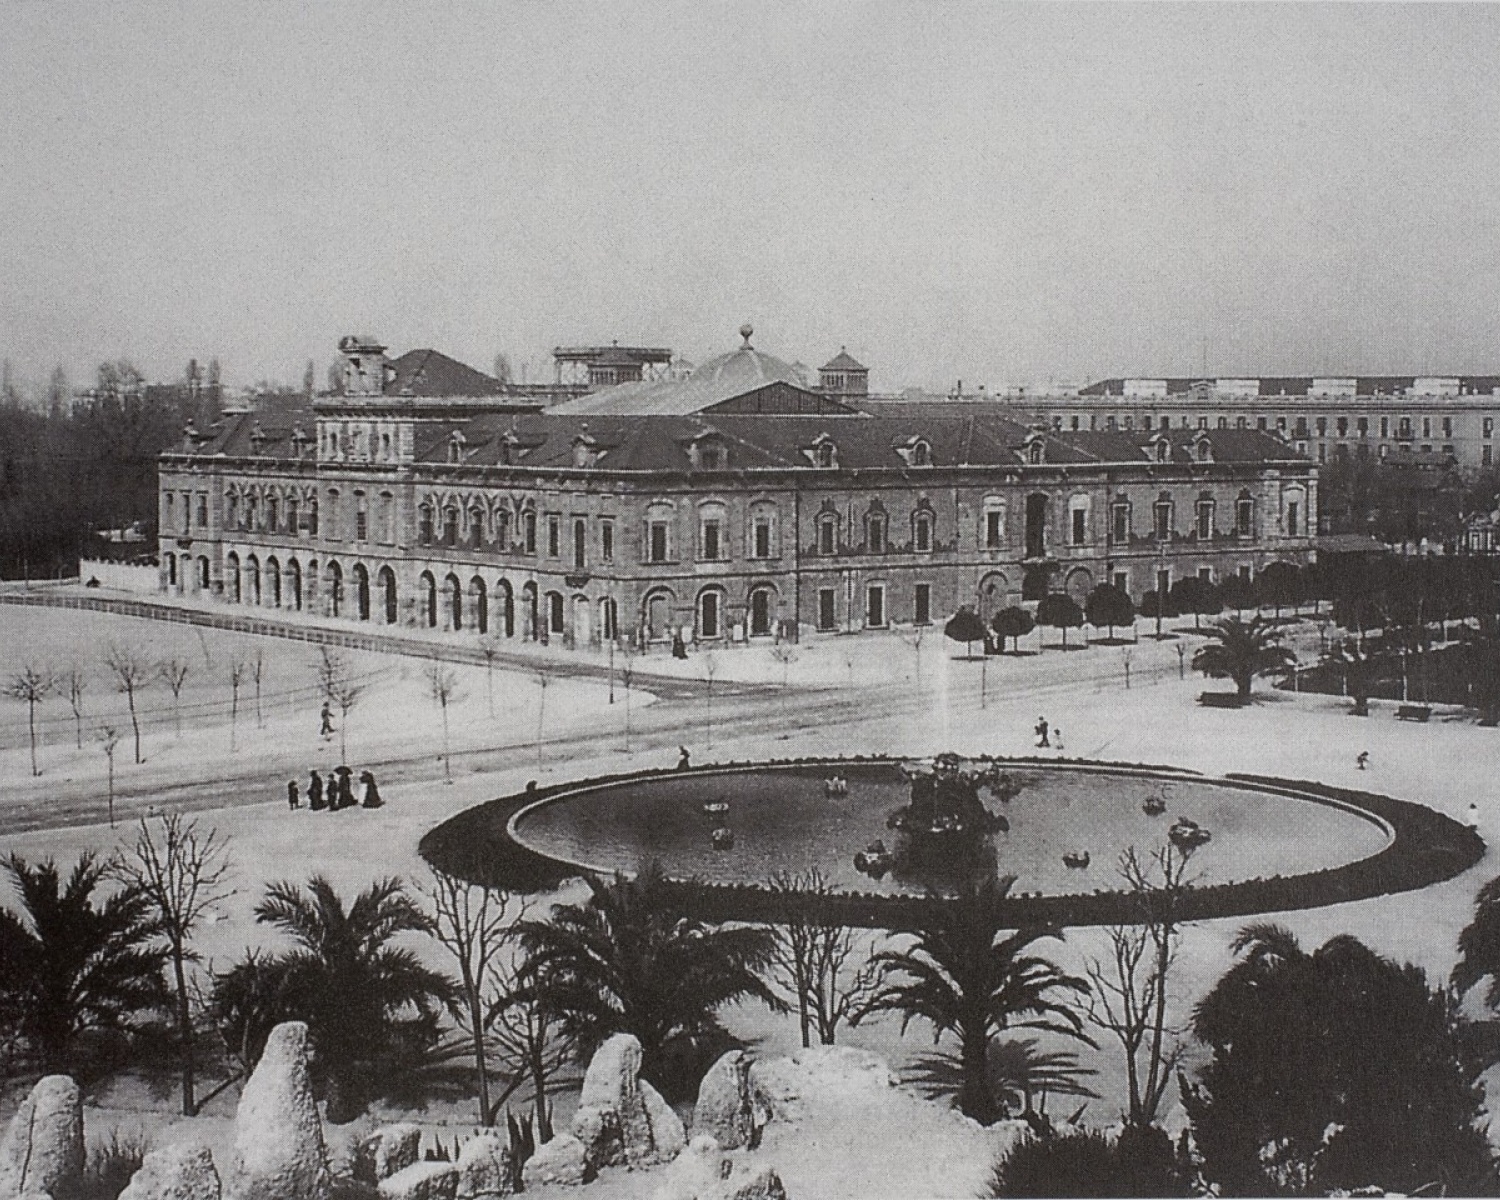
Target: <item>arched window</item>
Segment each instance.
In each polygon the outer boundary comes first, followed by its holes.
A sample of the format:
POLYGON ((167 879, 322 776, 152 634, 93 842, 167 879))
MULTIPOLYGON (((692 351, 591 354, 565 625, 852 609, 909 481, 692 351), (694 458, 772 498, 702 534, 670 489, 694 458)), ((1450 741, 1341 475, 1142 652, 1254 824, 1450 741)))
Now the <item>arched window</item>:
POLYGON ((503 551, 509 549, 510 524, 510 515, 507 510, 501 509, 495 513, 495 539, 498 549, 503 551))
POLYGON ((837 552, 837 518, 833 513, 824 514, 819 518, 818 533, 818 554, 826 556, 834 556, 837 552))
POLYGON ((925 467, 930 466, 932 461, 930 445, 924 440, 919 440, 912 446, 911 465, 915 467, 925 467))
POLYGON ((432 543, 434 534, 433 515, 433 507, 425 502, 419 506, 419 525, 418 540, 420 545, 428 545, 432 543))
POLYGON ((230 601, 239 604, 242 600, 242 589, 239 556, 232 551, 226 556, 225 565, 225 591, 230 601))
POLYGON ((354 494, 355 514, 355 540, 361 542, 367 541, 369 533, 369 518, 366 493, 357 490, 354 494))
POLYGON ((557 591, 547 592, 548 632, 555 635, 561 635, 566 631, 565 603, 563 595, 557 591))
POLYGON ((468 543, 469 547, 476 550, 481 548, 484 525, 483 511, 475 504, 467 510, 468 524, 468 543))
POLYGON ((1028 448, 1028 460, 1031 465, 1038 465, 1044 462, 1044 446, 1041 440, 1037 438, 1028 448))
POLYGON ((914 516, 913 527, 913 547, 918 552, 929 552, 932 548, 932 514, 925 511, 920 511, 914 516))
POLYGON ((239 516, 239 498, 237 494, 231 493, 226 496, 225 509, 225 528, 237 528, 239 516))
POLYGON ((830 441, 823 441, 818 448, 818 465, 822 468, 834 468, 837 464, 837 451, 835 445, 830 441))
POLYGON ((706 590, 699 598, 699 617, 698 638, 703 639, 718 639, 722 632, 722 598, 720 592, 713 590, 706 590))
POLYGON ((257 498, 252 495, 246 497, 244 508, 244 529, 251 531, 257 530, 257 498))
POLYGON ((771 634, 772 591, 768 588, 760 587, 752 591, 750 596, 749 631, 752 636, 765 636, 771 634))
POLYGON ((267 558, 264 568, 264 584, 268 604, 274 607, 281 607, 281 571, 279 562, 275 557, 267 558))
POLYGON ((381 434, 381 456, 382 460, 389 461, 392 456, 392 446, 390 434, 386 432, 381 434))
POLYGON ((886 519, 884 513, 872 512, 866 517, 866 542, 867 552, 871 554, 883 554, 886 549, 886 519))
POLYGON ((535 554, 537 550, 537 520, 535 510, 527 509, 523 515, 524 552, 528 554, 535 554))
POLYGON ((279 532, 279 507, 277 498, 269 495, 266 500, 266 525, 268 532, 275 533, 279 532))
POLYGON ((1162 491, 1153 506, 1154 535, 1158 541, 1165 541, 1171 538, 1173 530, 1173 505, 1169 494, 1162 491))
POLYGON ((288 533, 295 536, 301 533, 299 526, 299 501, 294 497, 289 497, 286 502, 286 525, 288 533))
POLYGON ((422 613, 425 624, 430 628, 435 628, 437 624, 438 611, 436 581, 431 572, 423 571, 419 579, 420 597, 422 605, 422 613))
POLYGON ((443 544, 450 547, 456 547, 458 543, 459 511, 455 505, 449 505, 444 510, 443 544))
POLYGON ((166 555, 166 561, 168 580, 168 584, 175 587, 178 582, 178 576, 177 557, 173 552, 166 555))

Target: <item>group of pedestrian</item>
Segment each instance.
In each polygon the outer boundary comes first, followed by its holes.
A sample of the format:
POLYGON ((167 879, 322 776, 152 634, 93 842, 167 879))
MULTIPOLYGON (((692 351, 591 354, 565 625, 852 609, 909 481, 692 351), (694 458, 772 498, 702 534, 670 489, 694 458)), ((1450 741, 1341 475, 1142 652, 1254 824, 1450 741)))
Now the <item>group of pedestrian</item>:
POLYGON ((1051 726, 1045 716, 1039 716, 1033 731, 1037 738, 1036 747, 1054 749, 1060 752, 1064 749, 1061 728, 1051 726))
MULTIPOLYGON (((341 765, 328 772, 327 780, 316 770, 310 771, 306 792, 306 807, 312 811, 338 811, 346 808, 359 807, 370 809, 381 807, 383 803, 373 773, 367 769, 358 775, 359 793, 356 798, 353 768, 341 765)), ((289 808, 295 810, 303 806, 297 780, 293 779, 287 784, 287 797, 289 808)))

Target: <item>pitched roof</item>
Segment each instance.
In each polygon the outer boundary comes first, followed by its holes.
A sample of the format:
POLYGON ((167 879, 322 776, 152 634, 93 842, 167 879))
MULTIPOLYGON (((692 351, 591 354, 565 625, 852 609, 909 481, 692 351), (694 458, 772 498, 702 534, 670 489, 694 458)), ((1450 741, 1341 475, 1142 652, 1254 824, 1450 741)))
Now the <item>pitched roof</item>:
POLYGON ((808 381, 795 368, 781 360, 746 345, 732 352, 710 360, 693 370, 685 379, 623 384, 579 397, 555 406, 551 411, 560 415, 607 414, 618 415, 687 415, 700 412, 758 389, 771 382, 780 382, 809 392, 808 381))
POLYGON ((863 372, 869 369, 848 354, 845 348, 841 347, 840 353, 822 367, 820 371, 856 371, 863 372))
POLYGON ((385 386, 385 395, 428 397, 453 397, 499 395, 505 390, 500 381, 433 349, 410 350, 390 363, 395 375, 385 386))

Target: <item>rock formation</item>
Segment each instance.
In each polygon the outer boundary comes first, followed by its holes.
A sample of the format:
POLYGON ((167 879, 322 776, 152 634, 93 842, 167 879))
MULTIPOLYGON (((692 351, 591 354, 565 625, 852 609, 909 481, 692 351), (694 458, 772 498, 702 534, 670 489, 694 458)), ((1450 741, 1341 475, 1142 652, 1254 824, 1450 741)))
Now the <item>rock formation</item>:
POLYGON ((586 1161, 584 1144, 572 1135, 562 1134, 540 1146, 523 1166, 523 1181, 528 1191, 546 1184, 579 1184, 584 1181, 586 1161))
POLYGON ((674 1161, 666 1168, 659 1186, 651 1195, 651 1200, 711 1200, 720 1193, 732 1170, 732 1161, 724 1155, 719 1145, 711 1135, 695 1135, 674 1161))
POLYGON ((353 1173, 355 1179, 372 1184, 377 1184, 418 1161, 420 1154, 421 1130, 414 1124, 395 1124, 380 1127, 361 1140, 356 1150, 353 1173))
POLYGON ((505 1141, 495 1130, 484 1130, 463 1145, 456 1163, 458 1173, 457 1200, 488 1200, 510 1194, 508 1182, 508 1149, 505 1141))
POLYGON ((747 1181, 737 1185, 725 1193, 725 1200, 788 1200, 787 1193, 778 1174, 774 1169, 768 1167, 761 1170, 747 1181))
POLYGON ((705 1134, 714 1138, 722 1149, 753 1148, 759 1144, 761 1130, 767 1117, 766 1105, 757 1099, 750 1077, 751 1059, 741 1050, 732 1050, 720 1057, 705 1075, 701 1083, 694 1111, 692 1128, 694 1135, 705 1134))
POLYGON ((84 1161, 84 1143, 81 1093, 76 1083, 66 1075, 49 1075, 38 1081, 15 1115, 0 1146, 0 1197, 46 1193, 61 1197, 71 1196, 81 1184, 84 1161))
POLYGON ((320 1121, 307 1068, 307 1028, 303 1022, 285 1022, 273 1028, 259 1063, 244 1088, 235 1119, 231 1156, 224 1180, 225 1200, 328 1200, 330 1176, 320 1121))
POLYGON ((685 1133, 679 1118, 650 1084, 638 1079, 642 1053, 638 1040, 630 1034, 615 1034, 596 1051, 586 1072, 578 1108, 572 1126, 573 1135, 585 1146, 588 1164, 592 1171, 608 1165, 640 1165, 673 1159, 685 1144, 685 1133))
POLYGON ((458 1168, 452 1162, 415 1162, 382 1180, 378 1186, 380 1196, 386 1200, 455 1200, 459 1177, 458 1168))
POLYGON ((221 1200, 221 1182, 208 1147, 178 1144, 151 1151, 145 1155, 142 1165, 118 1200, 221 1200))

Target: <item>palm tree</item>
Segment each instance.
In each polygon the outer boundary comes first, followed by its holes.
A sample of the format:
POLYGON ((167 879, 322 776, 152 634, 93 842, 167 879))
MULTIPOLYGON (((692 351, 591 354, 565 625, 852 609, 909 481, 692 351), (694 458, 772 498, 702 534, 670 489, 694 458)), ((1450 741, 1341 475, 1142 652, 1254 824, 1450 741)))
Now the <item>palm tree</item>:
POLYGON ((1007 1029, 1032 1028, 1056 1033, 1091 1044, 1068 994, 1085 995, 1087 981, 1065 974, 1045 958, 1023 953, 1041 938, 1061 937, 1061 931, 1040 927, 1020 930, 1001 937, 1006 930, 1005 900, 1015 877, 988 877, 951 900, 935 903, 922 927, 912 931, 913 941, 906 949, 882 951, 871 960, 880 972, 879 988, 858 1017, 886 1010, 902 1013, 902 1032, 916 1016, 932 1024, 936 1042, 947 1032, 958 1036, 961 1077, 959 1104, 965 1115, 988 1125, 1003 1115, 989 1080, 989 1049, 992 1039, 1007 1029))
POLYGON ((249 1017, 258 1012, 260 1023, 293 1018, 307 1021, 316 1051, 317 1070, 327 1083, 329 1120, 350 1121, 363 1109, 370 1080, 415 1062, 437 1039, 439 1010, 451 999, 452 985, 444 975, 424 967, 410 949, 389 944, 399 933, 430 933, 430 922, 394 877, 376 881, 346 906, 326 877, 313 876, 304 891, 285 881, 270 885, 255 912, 257 922, 279 929, 295 941, 296 949, 273 957, 247 959, 216 981, 217 1008, 231 1012, 238 996, 249 1017))
POLYGON ((1234 616, 1223 618, 1206 630, 1209 642, 1197 650, 1192 661, 1192 668, 1214 678, 1229 678, 1234 681, 1241 701, 1249 699, 1253 677, 1290 669, 1296 661, 1291 650, 1280 644, 1281 634, 1274 624, 1256 615, 1246 621, 1234 616))
POLYGON ((643 1073, 652 1083, 672 1085, 665 1077, 668 1056, 691 1048, 718 1031, 715 1010, 727 1003, 754 996, 779 1011, 785 1007, 762 977, 776 951, 776 936, 770 928, 710 926, 688 915, 668 892, 660 866, 652 862, 633 879, 617 874, 611 880, 587 877, 590 896, 586 903, 555 906, 549 919, 520 921, 514 928, 526 956, 520 975, 525 986, 543 996, 584 1058, 610 1036, 621 1031, 636 1036, 642 1048, 643 1073))
POLYGON ((126 887, 99 901, 94 895, 108 868, 87 852, 81 856, 64 883, 52 858, 33 866, 14 853, 1 868, 9 875, 19 901, 19 913, 0 910, 0 1023, 16 1031, 51 1073, 76 1067, 80 1039, 91 1034, 128 1034, 138 1031, 142 1016, 163 1010, 170 1000, 163 972, 167 954, 149 901, 138 889, 126 887))

